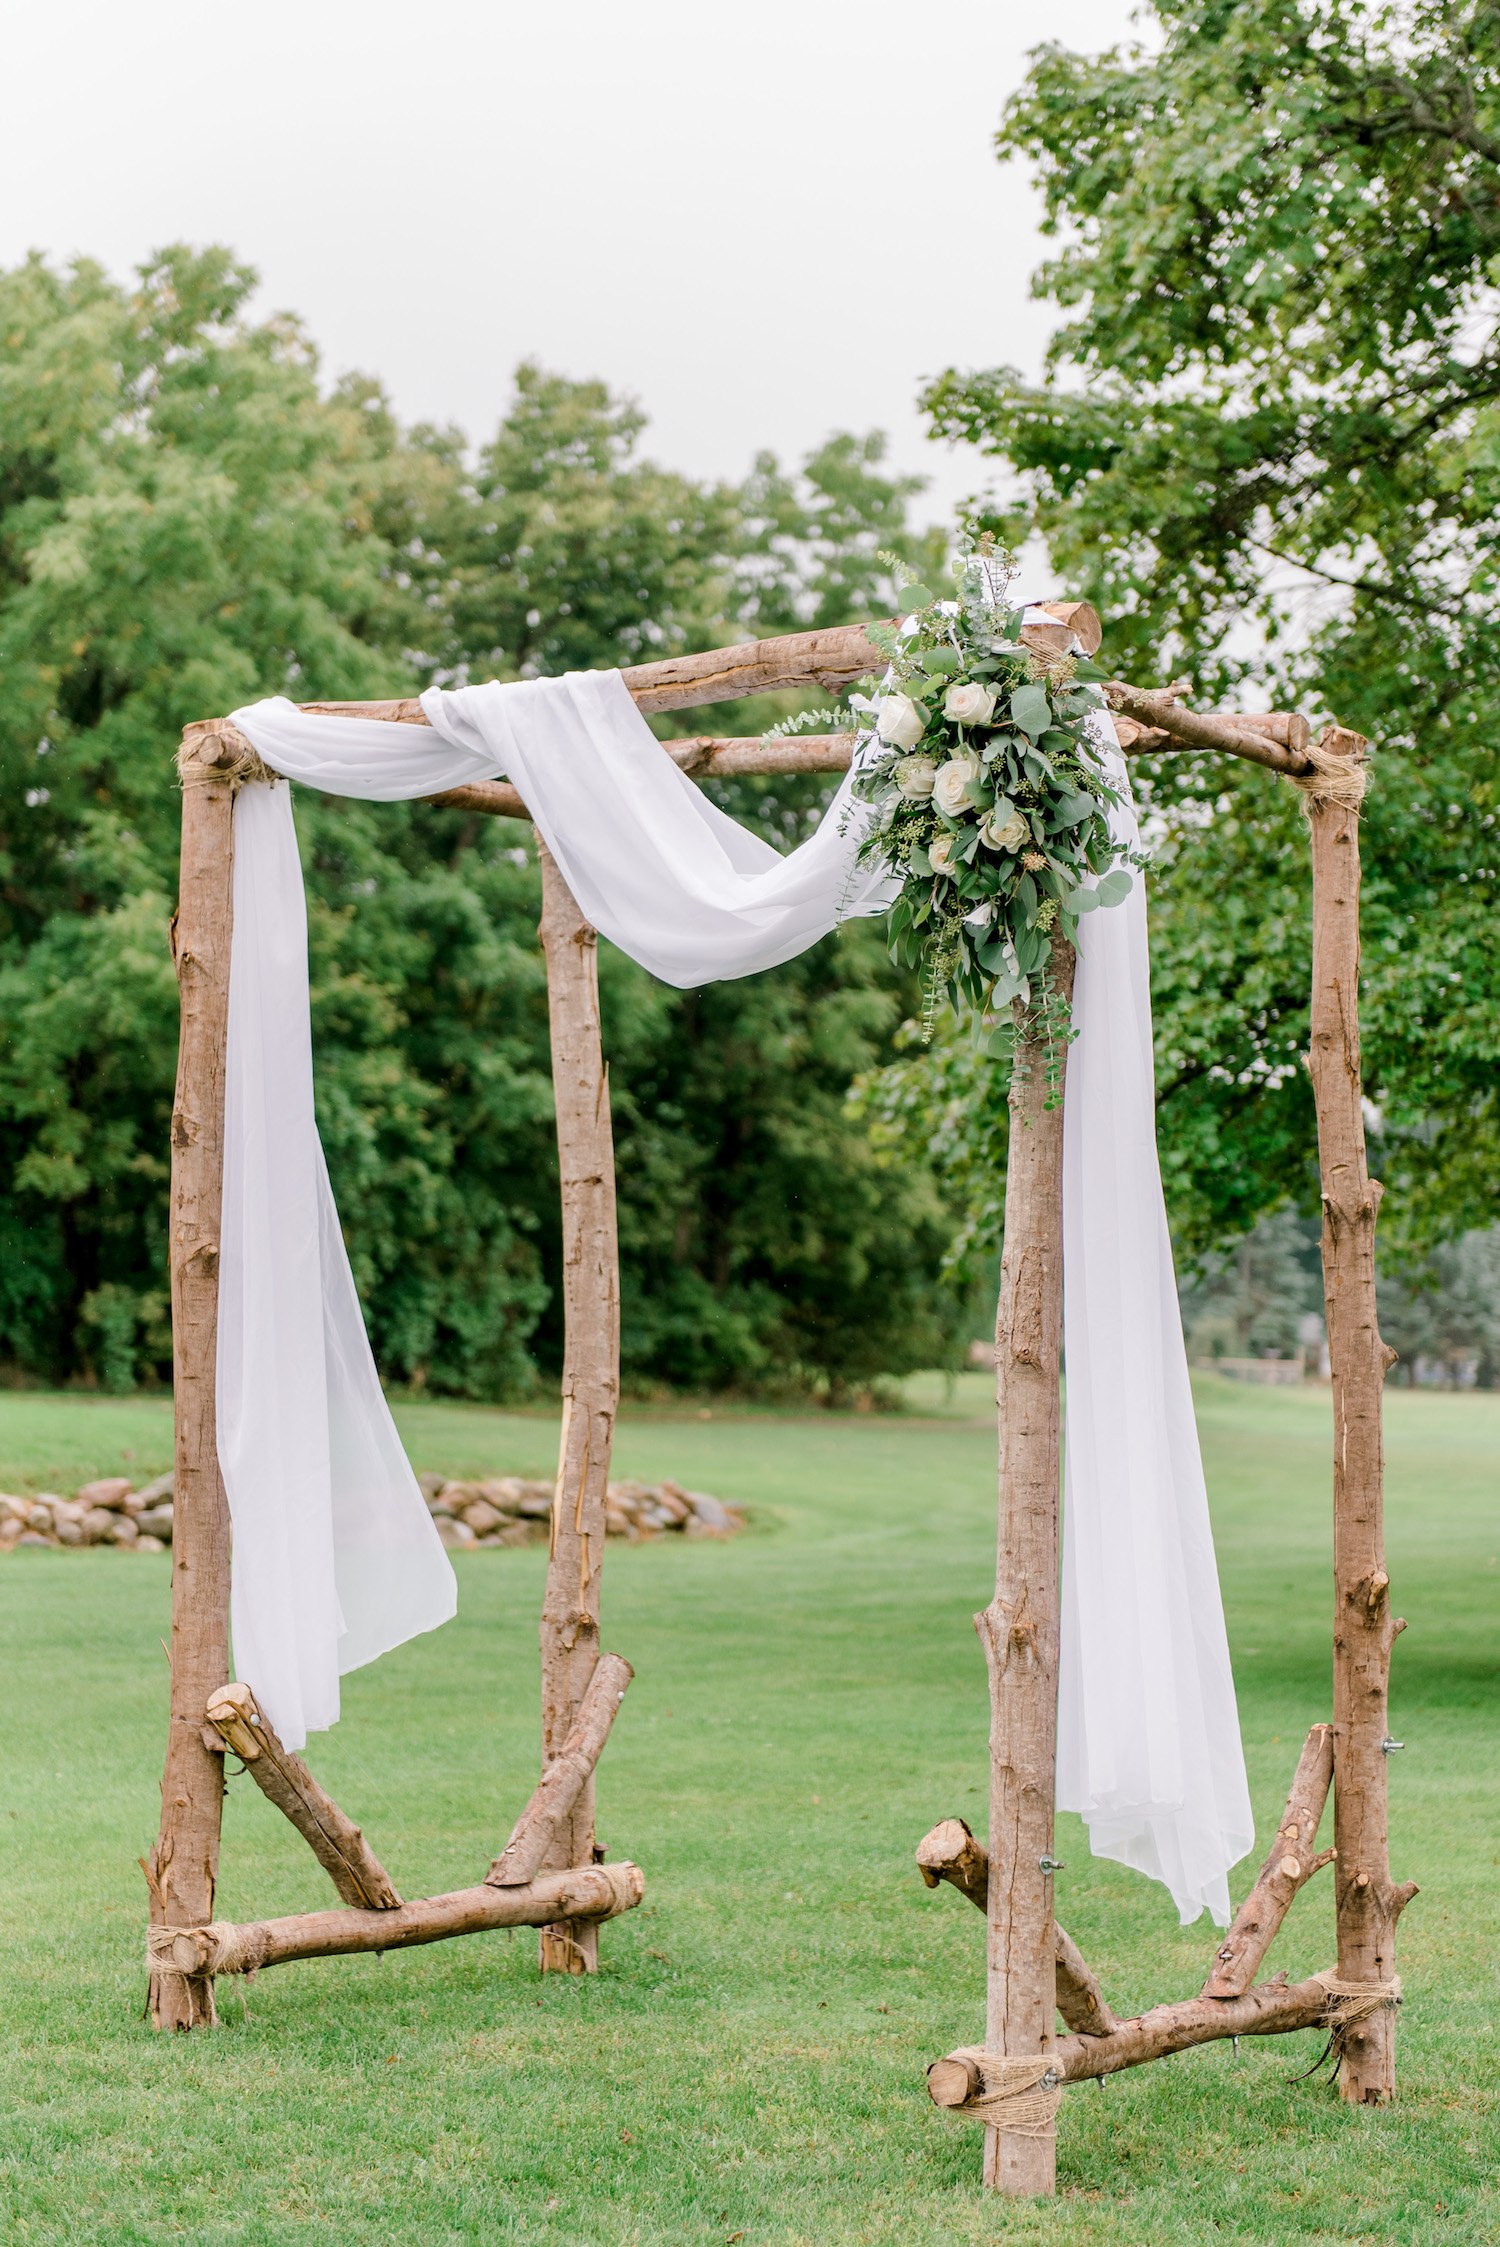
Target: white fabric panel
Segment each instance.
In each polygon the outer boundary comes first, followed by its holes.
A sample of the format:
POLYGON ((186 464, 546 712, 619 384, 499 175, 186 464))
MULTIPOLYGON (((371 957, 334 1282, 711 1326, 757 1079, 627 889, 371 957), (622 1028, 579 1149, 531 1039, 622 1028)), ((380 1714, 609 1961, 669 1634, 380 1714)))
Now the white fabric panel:
MULTIPOLYGON (((1067 1413, 1059 1801, 1088 1818, 1092 1846, 1165 1882, 1186 1921, 1206 1905, 1227 1919, 1227 1871, 1254 1838, 1156 1157, 1144 892, 1138 879, 1128 902, 1082 922, 1065 1129, 1067 1413)), ((443 1617, 377 1537, 360 1542, 361 1510, 335 1495, 362 1488, 372 1464, 340 1478, 337 1461, 367 1423, 389 1429, 337 1231, 313 1128, 301 890, 285 790, 246 789, 238 800, 237 851, 230 1083, 243 1170, 234 1219, 260 1319, 220 1325, 220 1397, 238 1381, 263 1409, 220 1420, 226 1479, 236 1474, 236 1657, 285 1736, 261 1654, 327 1708, 334 1663, 336 1590, 359 1661, 443 1617), (367 1401, 337 1421, 328 1482, 289 1498, 277 1416, 317 1419, 308 1349, 268 1311, 315 1286, 339 1301, 341 1395, 367 1401), (303 1150, 296 1176, 306 1199, 309 1165, 322 1180, 321 1273, 308 1266, 308 1225, 270 1223, 272 1201, 286 1192, 273 1142, 303 1150), (286 960, 276 1008, 253 1012, 248 994, 272 975, 267 956, 243 971, 244 1027, 234 1002, 245 947, 286 960), (254 1580, 241 1589, 241 1516, 264 1513, 254 1580), (276 1034, 299 979, 297 1029, 276 1034)), ((895 885, 853 866, 859 819, 845 783, 813 838, 785 857, 720 813, 663 753, 614 673, 425 694, 431 729, 304 715, 280 698, 234 714, 273 769, 334 793, 393 801, 504 773, 515 782, 584 912, 602 933, 661 979, 682 988, 756 972, 796 955, 848 915, 881 911, 895 885)), ((406 1503, 421 1501, 402 1458, 406 1503)))
POLYGON ((616 671, 424 694, 421 706, 444 739, 501 769, 516 785, 584 914, 601 933, 663 981, 682 989, 759 972, 793 957, 833 929, 838 919, 881 910, 900 886, 882 874, 856 871, 852 860, 863 826, 846 778, 815 834, 786 857, 721 812, 661 750, 616 671))
POLYGON ((251 1683, 273 1727, 290 1748, 338 1720, 340 1675, 453 1616, 456 1583, 379 1387, 314 1121, 304 889, 287 785, 241 789, 235 805, 234 918, 228 1019, 216 1389, 219 1454, 233 1526, 231 1619, 235 1674, 251 1683))
MULTIPOLYGON (((1207 1907, 1220 1925, 1229 1922, 1227 1870, 1252 1847, 1254 1832, 1157 1155, 1146 904, 1139 874, 1126 901, 1080 920, 1074 1010, 1078 1037, 1069 1054, 1064 1115, 1064 1220, 1066 1431, 1057 1804, 1086 1818, 1093 1852, 1133 1866, 1167 1885, 1185 1925, 1207 1907)), ((1108 719, 1095 729, 1126 803, 1111 822, 1117 839, 1139 842, 1127 775, 1108 719)))

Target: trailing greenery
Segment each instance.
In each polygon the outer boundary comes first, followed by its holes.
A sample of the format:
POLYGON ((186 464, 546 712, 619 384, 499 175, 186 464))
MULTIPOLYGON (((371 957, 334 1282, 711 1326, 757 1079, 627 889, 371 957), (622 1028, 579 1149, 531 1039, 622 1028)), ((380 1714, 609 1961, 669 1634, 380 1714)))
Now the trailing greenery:
MULTIPOLYGON (((1381 1231, 1413 1253, 1500 1216, 1500 849, 1495 712, 1500 706, 1500 360, 1494 309, 1500 254, 1500 15, 1482 0, 1158 0, 1149 47, 1086 57, 1044 44, 1005 114, 997 148, 1036 167, 1059 248, 1033 285, 1061 308, 1046 380, 1030 385, 1008 368, 946 372, 926 392, 934 433, 980 444, 1011 472, 1015 498, 986 517, 1007 543, 1043 534, 1060 584, 1101 607, 1109 666, 1141 682, 1191 672, 1199 696, 1324 710, 1371 736, 1375 770, 1363 822, 1363 1064, 1379 1117, 1373 1156, 1389 1187, 1381 1231)), ((1313 1117, 1305 1073, 1310 922, 1306 844, 1293 790, 1236 760, 1168 755, 1131 764, 1154 846, 1152 930, 1163 1168, 1178 1238, 1192 1251, 1244 1231, 1285 1197, 1316 1209, 1313 1117)))
MULTIPOLYGON (((913 482, 884 473, 880 438, 834 437, 795 475, 763 455, 744 487, 695 485, 638 457, 642 415, 604 389, 522 366, 505 420, 474 456, 456 430, 400 429, 376 383, 353 377, 324 393, 311 343, 293 322, 248 323, 242 308, 254 276, 223 252, 173 248, 124 289, 86 262, 60 273, 36 258, 0 277, 0 1366, 25 1379, 92 1378, 115 1390, 167 1373, 166 1184, 177 1004, 165 933, 176 879, 178 807, 170 756, 182 724, 272 692, 353 700, 453 681, 608 665, 890 607, 889 549, 919 564, 942 555, 903 527, 913 482)), ((341 803, 302 791, 296 809, 307 878, 319 1122, 380 1366, 392 1381, 477 1396, 522 1392, 558 1360, 558 1213, 537 867, 529 829, 421 806, 341 803)), ((852 928, 783 971, 703 993, 670 993, 607 952, 601 982, 619 1144, 627 1370, 637 1383, 814 1385, 832 1398, 945 1352, 953 1312, 937 1273, 947 1228, 925 1172, 887 1176, 842 1101, 849 1077, 884 1058, 916 991, 888 967, 875 931, 852 928)), ((782 845, 800 838, 828 791, 795 778, 727 784, 720 797, 782 845)), ((765 698, 724 718, 752 732, 785 713, 765 698)))
POLYGON ((923 973, 927 1035, 940 997, 969 1012, 975 1043, 989 1054, 1012 1054, 1018 1031, 1045 1039, 1049 1071, 1058 1072, 1070 1031, 1069 1005, 1048 970, 1054 930, 1073 940, 1081 914, 1123 900, 1132 876, 1115 862, 1128 854, 1111 837, 1108 813, 1121 802, 1086 732, 1103 699, 1089 681, 1105 675, 1081 658, 1036 655, 1018 639, 1025 611, 1005 606, 1011 566, 986 540, 956 563, 959 599, 942 601, 919 583, 902 588, 902 625, 872 627, 871 637, 889 660, 880 698, 856 700, 876 724, 860 743, 851 796, 871 809, 857 863, 883 871, 901 885, 886 915, 892 960, 923 973))

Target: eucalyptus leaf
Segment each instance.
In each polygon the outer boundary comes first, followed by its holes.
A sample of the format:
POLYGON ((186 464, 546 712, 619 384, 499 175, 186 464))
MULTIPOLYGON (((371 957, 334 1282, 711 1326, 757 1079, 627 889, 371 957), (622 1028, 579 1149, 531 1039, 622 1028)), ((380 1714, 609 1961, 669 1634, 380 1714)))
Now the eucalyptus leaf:
POLYGON ((1031 683, 1014 689, 1010 699, 1010 711, 1016 726, 1030 738, 1037 739, 1047 730, 1051 719, 1050 703, 1045 689, 1039 684, 1031 683))
POLYGON ((913 613, 931 607, 936 597, 929 587, 915 581, 901 589, 898 604, 903 614, 913 613))

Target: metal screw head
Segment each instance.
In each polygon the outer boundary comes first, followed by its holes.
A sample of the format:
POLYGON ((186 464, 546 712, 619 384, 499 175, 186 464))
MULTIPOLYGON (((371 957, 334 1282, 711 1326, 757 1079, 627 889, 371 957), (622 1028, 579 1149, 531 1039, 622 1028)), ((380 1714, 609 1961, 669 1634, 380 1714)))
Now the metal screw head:
POLYGON ((1382 1753, 1387 1755, 1404 1749, 1405 1743, 1386 1736, 1380 1742, 1382 1753))
POLYGON ((1066 1869, 1065 1862, 1056 1860, 1048 1855, 1044 1855, 1038 1861, 1040 1871, 1045 1875, 1050 1875, 1066 1869))

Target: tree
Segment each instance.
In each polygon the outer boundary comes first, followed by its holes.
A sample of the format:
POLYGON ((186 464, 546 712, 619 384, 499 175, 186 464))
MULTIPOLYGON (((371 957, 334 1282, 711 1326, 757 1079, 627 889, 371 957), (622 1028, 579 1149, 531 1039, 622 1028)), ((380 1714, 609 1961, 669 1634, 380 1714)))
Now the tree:
MULTIPOLYGON (((976 442, 1015 472, 1017 498, 991 516, 1011 537, 1041 531, 1061 582, 1100 604, 1112 662, 1127 677, 1191 671, 1205 696, 1250 692, 1332 712, 1371 736, 1377 761, 1364 826, 1364 1062, 1379 1119, 1374 1156, 1391 1188, 1382 1231, 1413 1253, 1500 1213, 1500 936, 1494 710, 1500 690, 1500 368, 1491 294, 1500 260, 1500 15, 1484 1, 1417 0, 1398 9, 1367 0, 1160 0, 1160 49, 1083 57, 1043 46, 1000 127, 999 153, 1036 164, 1060 250, 1034 281, 1064 309, 1039 387, 1006 370, 944 373, 925 395, 935 433, 976 442)), ((1178 1236, 1192 1249, 1240 1232, 1284 1198, 1315 1207, 1312 1108, 1299 1057, 1306 1048, 1310 926, 1305 847, 1291 790, 1242 765, 1161 756, 1131 769, 1161 842, 1152 896, 1162 1158, 1178 1236)))
MULTIPOLYGON (((270 692, 357 700, 448 681, 611 664, 729 638, 772 581, 782 614, 839 617, 839 601, 892 592, 874 547, 904 544, 905 488, 881 474, 879 440, 833 439, 809 478, 760 462, 749 492, 691 484, 637 458, 641 415, 604 389, 522 367, 512 408, 475 458, 458 431, 401 430, 377 384, 360 377, 321 392, 315 353, 295 322, 248 323, 242 308, 254 277, 224 252, 170 249, 126 291, 86 263, 60 275, 36 258, 0 278, 0 1259, 0 1358, 31 1378, 93 1375, 118 1388, 170 1368, 165 1279, 167 1152, 177 1012, 165 930, 176 878, 177 804, 171 754, 182 725, 270 692)), ((558 1218, 538 872, 528 829, 424 806, 339 803, 302 791, 296 812, 307 877, 318 1119, 378 1360, 389 1379, 475 1396, 521 1391, 557 1359, 558 1218)), ((930 1181, 876 1176, 865 1132, 841 1108, 847 1075, 885 1056, 906 995, 868 931, 853 930, 776 974, 698 994, 666 993, 626 961, 606 956, 602 976, 619 1120, 629 1364, 640 1381, 817 1381, 830 1393, 941 1352, 948 1314, 930 1181)), ((796 839, 825 791, 739 783, 735 807, 781 841, 796 839)), ((771 701, 727 717, 755 727, 784 711, 771 701)))

